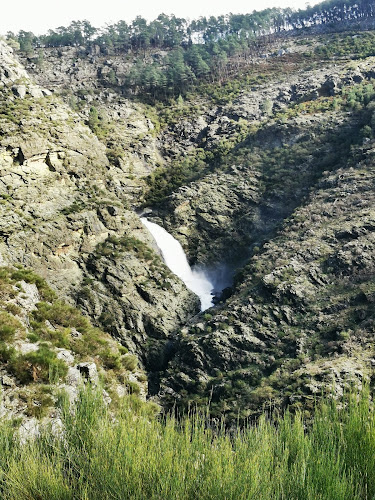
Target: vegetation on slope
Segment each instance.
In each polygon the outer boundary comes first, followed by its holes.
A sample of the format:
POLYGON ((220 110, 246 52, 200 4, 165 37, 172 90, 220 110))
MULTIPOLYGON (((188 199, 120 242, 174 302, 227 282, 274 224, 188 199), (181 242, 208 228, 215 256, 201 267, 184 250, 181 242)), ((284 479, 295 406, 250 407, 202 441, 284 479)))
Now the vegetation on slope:
MULTIPOLYGON (((43 279, 30 270, 21 267, 15 268, 1 267, 0 275, 0 365, 3 387, 3 399, 20 400, 17 411, 19 416, 27 416, 42 417, 48 415, 56 401, 57 386, 65 383, 69 368, 79 375, 78 363, 95 363, 100 378, 109 391, 116 390, 116 386, 122 386, 125 391, 139 393, 141 387, 133 379, 129 381, 129 374, 137 370, 137 357, 128 354, 126 349, 101 330, 92 326, 89 320, 75 308, 59 300, 43 279)), ((13 414, 8 400, 3 406, 13 414)))
MULTIPOLYGON (((372 137, 374 123, 372 118, 373 104, 375 98, 374 79, 369 79, 357 84, 346 85, 333 96, 322 96, 315 99, 294 102, 284 109, 270 113, 269 119, 263 123, 240 121, 232 123, 233 132, 231 137, 223 139, 211 149, 195 148, 173 160, 171 165, 156 168, 147 179, 148 188, 145 194, 145 205, 155 205, 162 202, 179 187, 201 178, 210 173, 220 171, 228 171, 234 165, 250 163, 263 173, 265 185, 273 189, 285 182, 286 175, 298 186, 301 182, 300 173, 294 172, 293 165, 298 165, 304 157, 316 156, 315 177, 331 165, 337 167, 342 159, 346 159, 351 145, 361 141, 366 137, 372 137), (335 113, 340 112, 357 112, 357 120, 353 122, 351 130, 347 129, 340 132, 332 123, 328 123, 315 132, 314 136, 304 135, 295 144, 274 148, 264 143, 271 134, 277 133, 277 126, 282 125, 295 118, 322 113, 335 113), (321 150, 327 144, 333 148, 329 156, 322 157, 321 150), (292 170, 294 176, 289 176, 292 170)), ((348 119, 343 116, 343 121, 348 119)))
MULTIPOLYGON (((105 113, 106 103, 100 89, 104 87, 121 95, 111 111, 125 123, 119 111, 123 97, 137 94, 158 105, 148 110, 154 117, 170 101, 175 107, 162 112, 154 129, 151 124, 128 142, 132 152, 147 136, 158 137, 155 146, 169 165, 153 171, 154 155, 140 156, 145 168, 135 176, 131 167, 125 185, 134 177, 151 173, 146 201, 151 204, 162 202, 180 186, 218 174, 219 184, 227 173, 233 183, 224 184, 240 199, 243 184, 254 182, 254 197, 246 196, 237 213, 239 220, 228 229, 220 223, 213 238, 222 239, 222 249, 241 248, 264 254, 263 243, 285 219, 285 227, 290 226, 289 215, 306 200, 321 177, 329 178, 328 170, 355 167, 367 151, 363 147, 374 135, 372 71, 341 77, 335 72, 323 91, 320 80, 310 96, 309 86, 302 98, 290 98, 294 85, 286 89, 284 105, 277 96, 263 100, 266 85, 282 84, 281 72, 287 73, 285 61, 303 81, 307 60, 313 71, 323 59, 345 59, 342 68, 346 72, 345 60, 371 56, 373 34, 334 36, 327 52, 310 40, 296 40, 303 47, 300 54, 264 54, 264 35, 290 28, 371 17, 372 13, 368 3, 343 5, 331 1, 294 17, 284 12, 276 23, 273 12, 263 13, 260 17, 232 16, 188 26, 174 18, 163 17, 149 24, 138 19, 130 26, 118 23, 105 39, 84 21, 39 38, 26 34, 8 35, 9 43, 19 47, 43 73, 43 50, 52 60, 77 57, 78 64, 101 68, 104 60, 110 61, 106 72, 93 72, 100 77, 88 77, 87 124, 106 146, 111 167, 120 168, 125 164, 123 150, 128 146, 115 140, 115 120, 105 113), (193 132, 183 140, 184 117, 203 117, 202 140, 197 149, 193 132), (252 93, 265 106, 260 114, 244 116, 235 113, 252 93), (260 62, 257 74, 240 70, 242 62, 254 59, 260 62), (222 116, 228 118, 228 126, 209 136, 207 130, 212 124, 218 125, 222 116), (122 59, 125 69, 121 79, 113 62, 122 59), (260 237, 258 230, 268 215, 271 221, 260 237), (259 208, 258 227, 250 210, 259 208), (262 63, 259 56, 269 56, 275 63, 262 63), (253 124, 259 116, 265 125, 253 124), (198 103, 198 91, 205 94, 198 103), (232 109, 219 107, 233 104, 232 109), (53 47, 69 47, 64 51, 53 47), (224 240, 223 231, 231 241, 224 240)), ((176 395, 182 404, 187 403, 192 393, 196 402, 205 402, 207 393, 214 393, 213 404, 217 413, 230 411, 235 418, 238 410, 257 411, 266 398, 283 393, 283 399, 307 396, 301 388, 308 380, 279 377, 279 364, 284 375, 298 369, 315 356, 341 354, 348 346, 346 335, 359 343, 361 334, 350 335, 345 327, 359 324, 354 307, 339 327, 315 325, 315 319, 323 309, 323 296, 330 302, 337 300, 331 290, 322 292, 317 302, 310 301, 311 310, 288 290, 296 280, 301 295, 324 284, 310 285, 312 278, 302 269, 299 284, 287 254, 279 273, 263 284, 263 279, 274 271, 263 261, 254 257, 254 267, 245 268, 235 293, 243 303, 236 305, 240 319, 222 310, 200 326, 192 326, 185 338, 176 335, 187 365, 197 370, 192 374, 181 369, 180 359, 169 367, 176 394, 168 393, 175 404, 176 395), (191 361, 189 348, 201 343, 205 357, 212 342, 212 362, 202 361, 203 375, 198 370, 200 351, 194 350, 191 361), (219 344, 228 340, 234 331, 239 348, 229 344, 230 355, 226 359, 215 351, 219 344), (261 348, 242 344, 246 328, 251 328, 261 348), (253 292, 256 296, 254 309, 250 313, 244 306, 253 292), (300 340, 306 338, 307 349, 300 353, 300 340), (248 270, 259 281, 253 282, 248 275, 248 270)), ((107 260, 133 254, 139 261, 146 260, 157 267, 147 248, 131 236, 124 238, 111 236, 97 246, 88 265, 102 283, 107 273, 107 260)), ((98 302, 96 294, 91 301, 92 282, 88 276, 81 298, 87 310, 108 328, 116 321, 122 326, 126 322, 108 310, 103 298, 115 295, 111 274, 111 280, 98 302), (97 303, 103 306, 98 314, 97 303)), ((142 310, 142 323, 135 332, 133 318, 127 323, 124 337, 137 336, 144 349, 143 328, 151 335, 165 336, 166 327, 160 320, 160 328, 147 328, 148 316, 142 310)), ((31 113, 32 102, 23 105, 13 104, 10 114, 7 105, 0 111, 5 121, 26 128, 12 115, 19 108, 31 113)), ((137 291, 152 312, 159 299, 148 293, 147 283, 139 282, 137 291)), ((315 260, 318 278, 332 274, 327 257, 319 254, 315 260)), ((85 207, 79 203, 73 203, 60 211, 65 217, 77 213, 85 207)), ((162 273, 157 284, 169 289, 168 275, 162 273)), ((158 351, 156 367, 164 370, 167 362, 158 351)), ((115 293, 122 297, 125 280, 119 279, 115 293)), ((206 214, 212 215, 211 205, 201 218, 206 226, 211 223, 206 214)), ((302 209, 291 222, 304 224, 302 209)), ((339 252, 337 240, 354 236, 331 237, 339 252)), ((85 109, 80 100, 73 100, 81 112, 85 109)), ((166 341, 166 354, 173 355, 170 343, 166 341)), ((332 261, 345 266, 340 255, 332 261)), ((113 267, 117 276, 120 265, 114 260, 113 267)), ((346 305, 341 296, 336 298, 342 308, 346 305)), ((90 199, 90 207, 98 206, 96 199, 90 199)), ((302 236, 299 228, 292 241, 302 236)), ((119 330, 117 323, 112 329, 115 336, 119 330)), ((354 290, 349 300, 354 300, 354 290)))
MULTIPOLYGON (((103 55, 124 54, 133 65, 122 88, 127 92, 141 94, 160 99, 185 93, 201 81, 213 82, 221 84, 245 62, 255 55, 260 55, 267 34, 268 39, 296 30, 314 25, 331 26, 344 21, 356 21, 373 17, 372 3, 368 0, 342 2, 335 0, 328 0, 315 6, 302 10, 272 8, 250 14, 221 16, 189 21, 173 16, 159 15, 157 19, 149 23, 139 15, 131 24, 121 21, 102 29, 95 28, 87 21, 74 21, 67 27, 60 27, 42 36, 36 36, 30 32, 20 31, 17 35, 9 31, 7 35, 9 42, 29 57, 34 57, 36 65, 43 66, 43 48, 48 47, 74 46, 81 48, 81 56, 86 57, 93 53, 97 54, 97 48, 103 55), (145 55, 149 50, 158 51, 151 59, 145 55)), ((107 84, 118 85, 117 73, 112 69, 106 77, 107 84)))
POLYGON ((375 413, 367 391, 345 397, 343 406, 328 400, 318 406, 313 422, 306 423, 299 414, 293 417, 287 413, 275 422, 263 415, 258 423, 230 433, 225 430, 224 422, 215 425, 204 417, 193 413, 180 421, 169 416, 161 421, 154 416, 154 407, 140 402, 133 396, 125 397, 115 419, 104 403, 99 391, 87 389, 81 392, 74 413, 64 395, 60 396, 63 430, 56 434, 47 429, 36 439, 21 445, 11 423, 3 422, 0 427, 0 489, 2 498, 9 500, 96 499, 110 498, 117 499, 204 499, 305 500, 356 500, 373 498, 375 494, 375 413))

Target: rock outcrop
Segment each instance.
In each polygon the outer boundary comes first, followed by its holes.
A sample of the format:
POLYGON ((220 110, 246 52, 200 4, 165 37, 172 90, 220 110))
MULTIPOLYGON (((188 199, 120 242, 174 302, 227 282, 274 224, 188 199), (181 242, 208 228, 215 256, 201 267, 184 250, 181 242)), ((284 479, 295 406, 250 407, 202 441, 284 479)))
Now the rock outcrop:
POLYGON ((274 404, 308 408, 322 391, 333 383, 338 394, 342 393, 346 383, 359 383, 373 376, 373 309, 373 278, 375 270, 374 201, 372 182, 375 167, 374 142, 370 141, 360 148, 363 159, 352 166, 350 159, 348 165, 333 172, 325 172, 303 206, 299 207, 284 224, 278 235, 264 245, 241 272, 231 298, 182 330, 175 344, 167 375, 162 382, 165 401, 182 401, 189 395, 203 401, 210 397, 214 410, 249 415, 271 399, 274 404))
MULTIPOLYGON (((105 146, 77 114, 55 96, 41 96, 37 99, 28 94, 20 97, 4 86, 0 98, 0 198, 0 251, 6 263, 26 265, 37 271, 65 298, 71 302, 78 300, 100 325, 99 317, 108 315, 112 318, 111 333, 131 349, 147 359, 144 345, 151 335, 153 353, 158 339, 163 341, 197 311, 198 302, 177 277, 169 275, 161 259, 153 249, 154 243, 134 212, 128 208, 133 190, 127 183, 127 176, 121 167, 109 163, 105 146)), ((9 74, 9 78, 18 78, 21 73, 28 88, 33 84, 24 69, 15 63, 15 73, 9 74)), ((127 116, 124 109, 123 119, 136 130, 143 131, 142 126, 127 116)), ((11 51, 3 50, 11 59, 11 51)))

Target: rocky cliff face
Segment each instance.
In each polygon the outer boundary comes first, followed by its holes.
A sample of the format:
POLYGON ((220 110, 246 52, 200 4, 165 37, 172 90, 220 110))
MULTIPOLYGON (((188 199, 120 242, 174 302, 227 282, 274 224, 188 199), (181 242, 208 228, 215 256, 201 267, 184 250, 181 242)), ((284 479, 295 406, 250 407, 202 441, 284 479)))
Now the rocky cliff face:
POLYGON ((5 44, 1 41, 0 176, 0 252, 5 263, 28 265, 43 275, 59 294, 80 307, 93 320, 140 357, 151 374, 151 394, 158 394, 166 405, 195 401, 204 404, 211 396, 213 412, 251 415, 269 400, 279 406, 291 404, 308 408, 315 395, 334 379, 338 394, 348 380, 373 376, 372 282, 373 278, 372 215, 374 57, 355 62, 348 56, 329 61, 300 55, 326 42, 326 38, 284 40, 284 48, 253 61, 251 79, 241 79, 236 92, 223 89, 217 98, 206 90, 181 102, 153 106, 123 97, 123 81, 132 61, 123 56, 101 56, 96 50, 84 55, 80 48, 46 49, 42 66, 24 57, 25 70, 5 44), (151 216, 181 241, 191 262, 213 267, 224 264, 238 269, 234 284, 217 307, 199 316, 197 299, 163 264, 153 242, 133 210, 153 201, 151 216))
POLYGON ((336 391, 341 392, 346 381, 361 383, 363 378, 372 376, 374 363, 373 336, 373 281, 374 265, 373 230, 374 202, 372 188, 374 143, 370 142, 361 151, 364 160, 333 172, 326 172, 303 206, 296 210, 272 241, 267 242, 259 253, 250 260, 235 288, 232 298, 182 331, 175 347, 175 355, 170 362, 167 378, 163 380, 166 399, 183 400, 187 391, 203 399, 212 396, 213 407, 221 411, 237 412, 246 408, 249 414, 271 399, 281 404, 294 404, 308 407, 313 398, 334 381, 336 391))
POLYGON ((283 112, 265 123, 238 145, 215 170, 172 194, 158 210, 165 225, 183 242, 194 262, 231 261, 241 268, 230 298, 183 329, 169 352, 168 371, 160 374, 156 389, 162 396, 165 404, 195 402, 203 404, 210 400, 213 413, 248 416, 270 401, 271 405, 313 408, 314 397, 333 383, 338 395, 348 383, 361 384, 362 379, 372 379, 374 363, 371 289, 374 273, 371 241, 373 144, 371 131, 373 106, 348 108, 347 97, 356 85, 371 88, 374 59, 370 58, 354 67, 344 62, 327 81, 336 82, 330 86, 331 95, 317 92, 315 98, 305 96, 294 105, 295 113, 283 112), (345 102, 344 106, 334 106, 336 98, 345 102), (248 265, 242 268, 246 255, 251 257, 248 265))
MULTIPOLYGON (((166 228, 180 240, 193 262, 217 263, 227 259, 241 263, 249 248, 260 245, 263 239, 298 206, 320 174, 331 164, 340 164, 341 158, 346 155, 351 136, 355 135, 357 128, 361 126, 357 116, 337 109, 329 113, 319 109, 311 112, 307 103, 323 101, 330 103, 354 84, 366 85, 373 77, 374 59, 369 58, 354 67, 346 62, 310 72, 298 71, 283 80, 271 79, 267 86, 262 86, 251 92, 244 92, 232 103, 216 111, 216 121, 207 126, 207 120, 195 123, 195 132, 190 136, 191 144, 183 142, 185 148, 194 146, 212 148, 221 141, 235 136, 238 131, 239 116, 235 109, 240 109, 247 122, 256 124, 255 129, 240 139, 230 154, 216 166, 214 173, 209 172, 198 180, 178 189, 162 202, 157 211, 166 228), (263 108, 266 101, 272 102, 271 120, 263 108), (336 148, 338 139, 342 141, 343 149, 336 148), (301 107, 294 114, 289 112, 294 107, 301 107), (226 129, 220 128, 218 123, 226 123, 226 129)), ((173 131, 176 137, 180 126, 191 131, 192 124, 184 122, 176 125, 173 131)))
POLYGON ((289 216, 305 197, 322 172, 327 166, 327 161, 339 161, 347 147, 343 144, 343 150, 338 151, 331 138, 340 136, 344 141, 358 125, 358 120, 339 113, 335 113, 328 116, 298 117, 285 123, 271 123, 245 139, 216 171, 207 175, 202 179, 178 190, 169 197, 158 212, 166 227, 178 237, 188 251, 192 260, 209 264, 227 261, 237 267, 251 252, 254 247, 259 247, 272 233, 282 220, 289 216))
MULTIPOLYGON (((198 309, 197 299, 187 290, 179 279, 169 274, 153 247, 153 241, 141 224, 137 215, 128 208, 131 198, 126 172, 121 167, 109 163, 104 145, 79 116, 58 98, 39 88, 17 62, 12 67, 12 52, 1 41, 2 51, 7 56, 3 59, 0 124, 1 133, 0 156, 1 235, 0 252, 5 262, 15 264, 21 263, 39 272, 62 296, 73 302, 78 300, 99 324, 99 317, 109 316, 112 324, 106 323, 111 333, 131 349, 148 359, 144 344, 150 336, 153 347, 160 339, 164 342, 168 335, 185 322, 198 309), (21 77, 26 93, 19 89, 21 77)), ((129 120, 131 126, 137 128, 137 122, 129 120)))

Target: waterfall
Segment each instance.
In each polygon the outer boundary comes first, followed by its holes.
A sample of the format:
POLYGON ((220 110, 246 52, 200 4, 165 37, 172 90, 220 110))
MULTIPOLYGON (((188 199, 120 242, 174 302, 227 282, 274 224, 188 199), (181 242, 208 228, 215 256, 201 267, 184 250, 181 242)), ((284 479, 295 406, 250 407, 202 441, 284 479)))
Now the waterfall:
POLYGON ((163 228, 141 216, 141 221, 149 231, 155 240, 161 252, 165 263, 171 271, 179 277, 192 292, 199 296, 201 303, 201 310, 204 311, 213 305, 213 293, 214 285, 208 278, 203 270, 195 269, 190 267, 183 249, 180 243, 170 234, 163 228))

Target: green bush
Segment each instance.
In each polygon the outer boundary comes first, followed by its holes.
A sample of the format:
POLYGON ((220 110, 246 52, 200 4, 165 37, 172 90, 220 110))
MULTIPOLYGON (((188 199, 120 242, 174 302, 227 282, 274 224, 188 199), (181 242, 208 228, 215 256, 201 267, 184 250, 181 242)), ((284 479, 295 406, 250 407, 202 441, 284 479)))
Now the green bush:
POLYGON ((121 368, 121 364, 120 355, 118 351, 114 352, 108 347, 103 349, 99 352, 99 355, 104 367, 107 369, 110 369, 117 370, 121 368))
POLYGON ((57 300, 51 304, 46 302, 39 302, 37 305, 37 310, 33 312, 33 315, 36 320, 40 322, 50 321, 52 324, 56 324, 65 327, 73 327, 82 332, 86 332, 90 328, 90 324, 87 318, 86 318, 75 308, 61 301, 57 300))
POLYGON ((125 387, 126 387, 129 394, 131 394, 138 395, 140 392, 140 386, 136 382, 128 380, 126 380, 125 383, 125 387))
POLYGON ((25 331, 22 324, 12 315, 4 311, 0 311, 0 341, 7 341, 12 340, 17 330, 25 331))
POLYGON ((34 284, 37 286, 40 293, 43 299, 47 301, 51 301, 56 298, 56 294, 50 288, 47 284, 45 280, 38 275, 33 272, 32 270, 21 267, 15 271, 10 271, 10 276, 12 280, 17 281, 23 281, 34 284))
POLYGON ((51 396, 51 386, 37 385, 33 387, 29 387, 25 390, 20 392, 20 399, 26 401, 27 407, 25 412, 27 416, 31 417, 35 417, 39 419, 47 416, 50 410, 54 403, 54 401, 51 396))
POLYGON ((50 350, 48 345, 41 344, 37 351, 22 355, 13 355, 9 362, 9 369, 17 378, 22 383, 27 384, 33 382, 56 382, 64 378, 67 373, 68 368, 64 361, 57 359, 55 352, 50 350))

